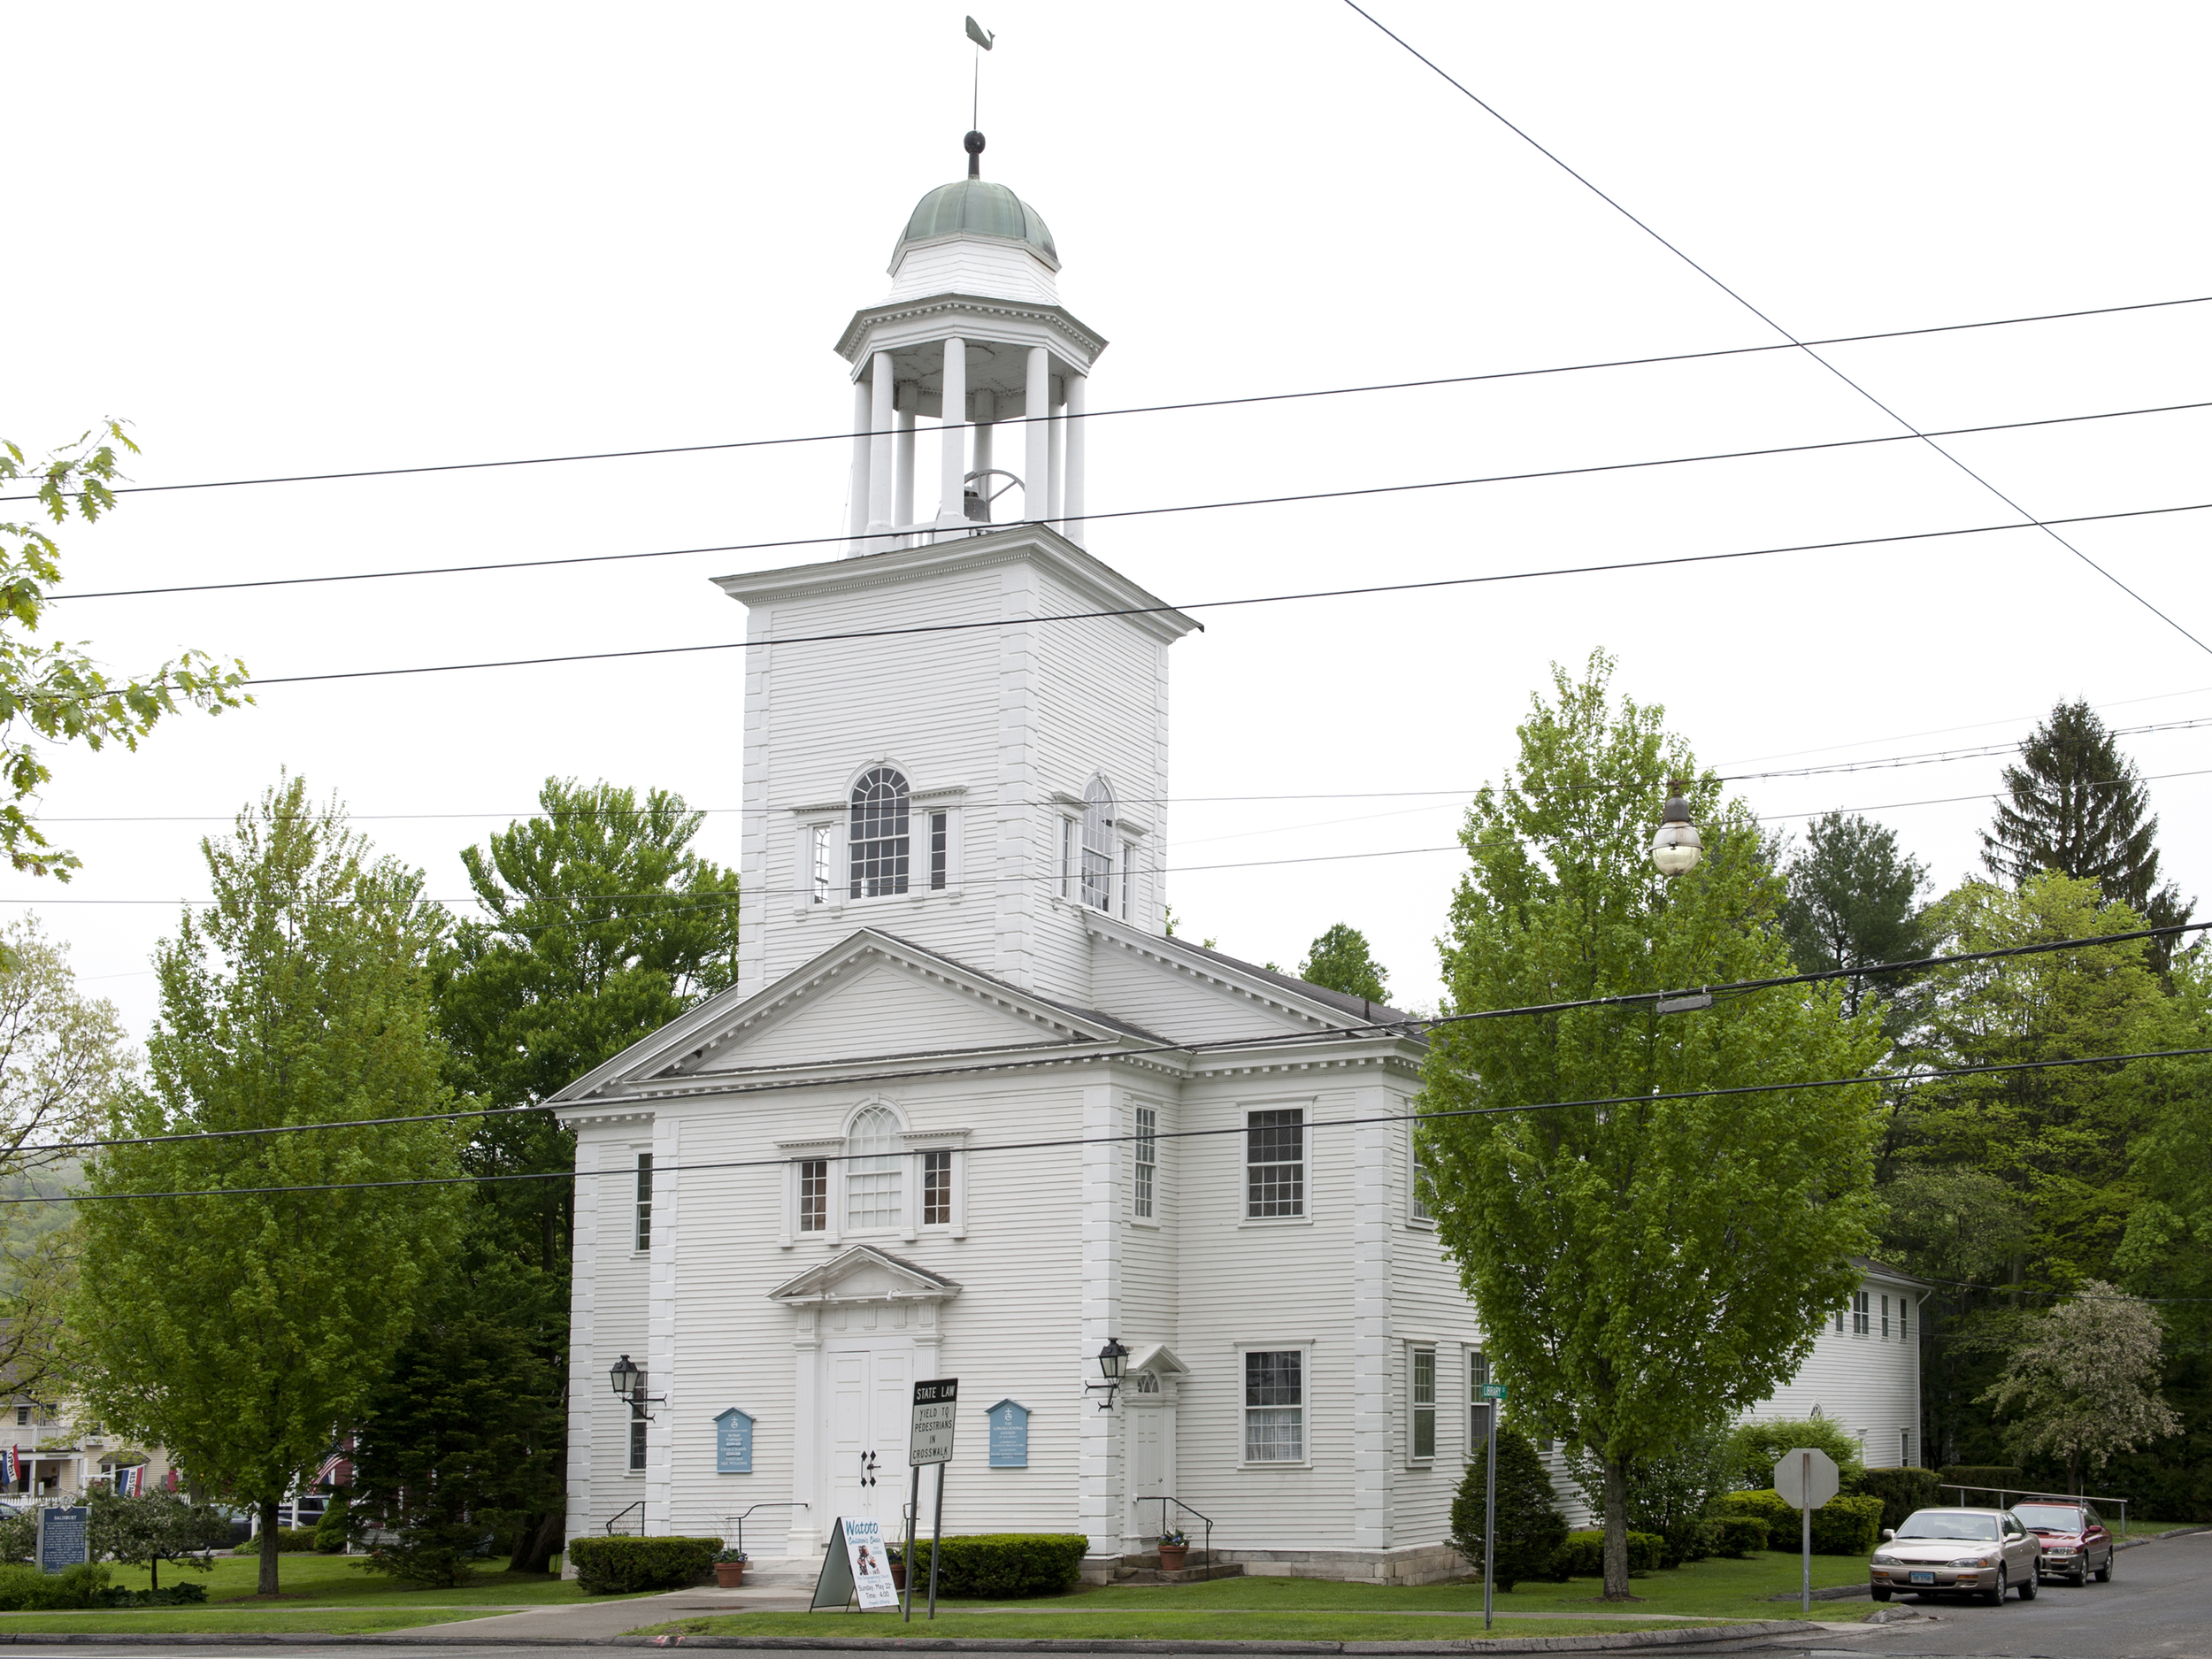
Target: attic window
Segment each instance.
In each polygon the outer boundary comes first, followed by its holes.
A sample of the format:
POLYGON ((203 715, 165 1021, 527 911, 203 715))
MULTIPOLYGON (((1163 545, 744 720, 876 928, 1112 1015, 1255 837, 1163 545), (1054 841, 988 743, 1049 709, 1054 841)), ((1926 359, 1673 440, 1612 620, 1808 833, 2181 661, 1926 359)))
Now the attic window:
POLYGON ((1081 899, 1086 905, 1105 911, 1110 909, 1114 842, 1113 832, 1114 800, 1110 787, 1102 776, 1094 775, 1087 786, 1081 831, 1081 899))
POLYGON ((864 1111, 853 1121, 847 1141, 847 1225, 854 1231, 897 1228, 902 1219, 901 1175, 903 1160, 899 1123, 891 1110, 877 1105, 864 1111))

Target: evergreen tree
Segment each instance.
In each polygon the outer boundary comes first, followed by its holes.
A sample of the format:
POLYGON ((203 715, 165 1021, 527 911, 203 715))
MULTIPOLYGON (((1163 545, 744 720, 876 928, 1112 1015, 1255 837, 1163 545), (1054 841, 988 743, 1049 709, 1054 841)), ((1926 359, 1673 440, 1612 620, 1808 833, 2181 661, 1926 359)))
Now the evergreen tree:
MULTIPOLYGON (((1899 851, 1895 831, 1858 815, 1831 812, 1811 822, 1804 847, 1790 855, 1785 872, 1786 894, 1780 912, 1784 933, 1799 972, 1821 972, 1867 964, 1909 959, 1926 954, 1931 928, 1918 900, 1928 884, 1926 868, 1899 851)), ((1845 981, 1845 1008, 1855 1017, 1870 992, 1894 998, 1901 984, 1893 975, 1875 984, 1858 979, 1845 981)))
MULTIPOLYGON (((1982 836, 1985 864, 1993 876, 2017 887, 2046 869, 2096 884, 2105 901, 2126 905, 2154 927, 2187 921, 2193 905, 2170 881, 2161 883, 2156 818, 2147 814, 2148 796, 2136 765, 2124 755, 2102 721, 2085 702, 2061 703, 2023 745, 2020 764, 2007 767, 1993 825, 1982 836)), ((2162 972, 2170 956, 2170 945, 2152 953, 2162 972)))
POLYGON ((1305 960, 1300 964, 1296 976, 1307 982, 1379 1003, 1386 1002, 1386 971, 1374 960, 1363 933, 1347 924, 1338 923, 1312 941, 1305 960))
MULTIPOLYGON (((1518 1581, 1554 1578, 1553 1559, 1566 1540, 1569 1528, 1557 1509, 1552 1482, 1527 1435, 1510 1426, 1501 1426, 1497 1446, 1498 1495, 1495 1509, 1497 1539, 1491 1578, 1497 1591, 1509 1592, 1518 1581)), ((1459 1487, 1451 1509, 1452 1543, 1479 1575, 1483 1564, 1488 1454, 1485 1447, 1475 1451, 1459 1487)))

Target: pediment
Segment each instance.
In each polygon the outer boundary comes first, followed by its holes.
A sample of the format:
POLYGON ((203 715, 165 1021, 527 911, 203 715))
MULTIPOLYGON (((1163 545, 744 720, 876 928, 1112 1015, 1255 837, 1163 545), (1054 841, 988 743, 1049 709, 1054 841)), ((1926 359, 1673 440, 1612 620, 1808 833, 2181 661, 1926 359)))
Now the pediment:
POLYGON ((769 1291, 769 1299, 789 1303, 847 1303, 905 1302, 941 1302, 957 1295, 963 1286, 914 1263, 870 1246, 856 1244, 769 1291))
POLYGON ((1155 1343, 1138 1349, 1127 1363, 1126 1371, 1132 1373, 1146 1372, 1163 1377, 1179 1377, 1189 1374, 1189 1368, 1163 1343, 1155 1343))

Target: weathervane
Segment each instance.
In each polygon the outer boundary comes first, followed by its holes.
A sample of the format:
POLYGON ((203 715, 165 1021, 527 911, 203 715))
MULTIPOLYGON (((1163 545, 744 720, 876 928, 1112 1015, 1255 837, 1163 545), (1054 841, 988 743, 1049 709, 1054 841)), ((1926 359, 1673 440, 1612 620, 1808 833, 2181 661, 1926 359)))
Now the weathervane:
POLYGON ((995 37, 992 33, 984 29, 972 15, 965 18, 965 35, 976 44, 974 79, 972 98, 972 125, 964 142, 969 159, 968 177, 979 178, 979 157, 985 147, 985 139, 979 130, 979 71, 981 52, 991 50, 995 37))

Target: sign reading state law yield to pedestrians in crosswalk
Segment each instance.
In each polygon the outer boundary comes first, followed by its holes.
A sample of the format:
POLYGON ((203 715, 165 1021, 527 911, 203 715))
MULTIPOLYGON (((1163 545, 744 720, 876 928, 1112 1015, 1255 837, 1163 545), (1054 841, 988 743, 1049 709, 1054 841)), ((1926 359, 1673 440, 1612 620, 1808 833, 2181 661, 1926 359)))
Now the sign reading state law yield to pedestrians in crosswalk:
POLYGON ((953 1455, 957 1387, 956 1378, 918 1381, 913 1386, 912 1411, 910 1439, 910 1466, 949 1463, 953 1455))

